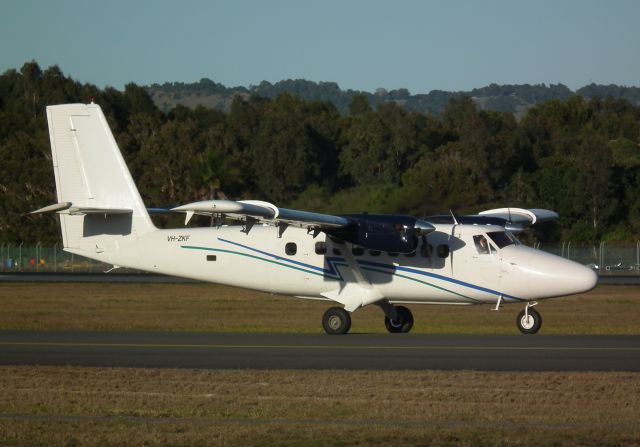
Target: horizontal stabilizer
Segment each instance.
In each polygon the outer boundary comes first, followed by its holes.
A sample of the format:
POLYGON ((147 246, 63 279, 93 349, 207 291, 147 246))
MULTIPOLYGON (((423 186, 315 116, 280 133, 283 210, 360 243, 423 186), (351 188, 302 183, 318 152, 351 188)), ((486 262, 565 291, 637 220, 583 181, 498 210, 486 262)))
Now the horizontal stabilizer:
POLYGON ((110 215, 117 214, 132 214, 133 210, 131 209, 107 208, 95 208, 73 207, 73 206, 67 211, 72 215, 102 214, 106 214, 110 215))
POLYGON ((71 207, 71 202, 64 202, 62 203, 58 203, 46 206, 36 210, 27 213, 28 215, 41 214, 56 212, 66 210, 71 207))
POLYGON ((110 208, 82 207, 78 206, 74 206, 69 202, 63 202, 50 205, 28 213, 29 215, 49 213, 57 213, 73 215, 102 214, 130 214, 134 211, 132 209, 110 208))

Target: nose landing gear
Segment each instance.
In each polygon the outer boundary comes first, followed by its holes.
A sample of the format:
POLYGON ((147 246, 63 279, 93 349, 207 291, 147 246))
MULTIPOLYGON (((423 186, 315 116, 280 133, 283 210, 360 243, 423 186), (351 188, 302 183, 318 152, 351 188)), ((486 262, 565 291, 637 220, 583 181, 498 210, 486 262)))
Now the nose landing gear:
POLYGON ((532 308, 539 303, 535 302, 528 302, 526 308, 519 313, 516 321, 518 329, 524 334, 533 334, 537 333, 540 329, 542 325, 542 318, 539 312, 532 308))

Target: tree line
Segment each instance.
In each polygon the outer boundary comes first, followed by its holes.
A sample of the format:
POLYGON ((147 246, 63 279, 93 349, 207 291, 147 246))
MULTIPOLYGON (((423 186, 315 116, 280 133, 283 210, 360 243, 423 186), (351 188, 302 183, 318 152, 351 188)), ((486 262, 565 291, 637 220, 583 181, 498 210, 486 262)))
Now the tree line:
POLYGON ((640 108, 620 99, 574 96, 546 101, 531 108, 519 122, 511 113, 480 110, 469 96, 451 98, 439 116, 408 111, 393 101, 373 106, 366 95, 353 95, 346 115, 328 101, 309 101, 284 92, 272 98, 255 95, 234 98, 227 113, 204 107, 189 108, 179 105, 167 112, 160 111, 144 87, 129 83, 123 91, 80 83, 64 75, 57 65, 43 70, 34 61, 0 75, 0 240, 11 243, 41 241, 48 244, 59 240, 59 225, 49 216, 23 217, 22 213, 56 202, 45 110, 46 105, 73 102, 96 102, 102 107, 147 206, 164 207, 218 197, 221 192, 233 199, 253 198, 271 201, 277 205, 330 213, 365 212, 403 213, 420 216, 446 212, 467 213, 499 206, 550 208, 561 213, 559 222, 534 235, 543 240, 632 240, 640 236, 640 108))

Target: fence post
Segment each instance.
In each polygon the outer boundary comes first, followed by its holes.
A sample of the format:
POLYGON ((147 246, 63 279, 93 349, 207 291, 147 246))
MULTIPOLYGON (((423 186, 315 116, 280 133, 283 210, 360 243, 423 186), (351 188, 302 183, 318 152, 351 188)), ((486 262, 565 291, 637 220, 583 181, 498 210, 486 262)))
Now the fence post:
POLYGON ((41 255, 41 243, 40 241, 36 243, 35 250, 36 263, 35 267, 37 273, 39 270, 41 255))
POLYGON ((600 244, 600 257, 599 262, 600 270, 602 273, 604 266, 604 249, 605 243, 603 240, 600 244))
POLYGON ((4 256, 4 248, 5 244, 3 242, 0 246, 0 260, 2 263, 2 265, 1 270, 4 271, 5 269, 6 264, 4 256))
POLYGON ((19 245, 19 267, 18 271, 22 271, 22 247, 24 243, 25 242, 21 242, 19 245))
POLYGON ((57 241, 54 245, 53 250, 53 256, 54 268, 54 272, 57 272, 57 250, 58 244, 57 241))
POLYGON ((569 243, 568 241, 567 248, 567 259, 571 259, 570 254, 571 240, 569 243))

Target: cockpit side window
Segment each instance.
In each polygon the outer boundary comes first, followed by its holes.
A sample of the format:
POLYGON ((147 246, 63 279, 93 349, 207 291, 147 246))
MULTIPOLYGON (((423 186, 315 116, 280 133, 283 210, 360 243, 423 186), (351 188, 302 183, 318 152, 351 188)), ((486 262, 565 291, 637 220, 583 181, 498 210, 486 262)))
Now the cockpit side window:
POLYGON ((490 252, 490 246, 485 236, 483 235, 475 235, 474 237, 473 235, 474 242, 476 249, 479 254, 489 254, 490 252))
POLYGON ((517 239, 511 233, 503 231, 497 231, 493 232, 488 232, 487 234, 496 245, 501 249, 509 245, 518 244, 517 239))

